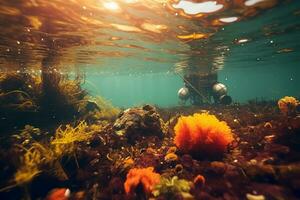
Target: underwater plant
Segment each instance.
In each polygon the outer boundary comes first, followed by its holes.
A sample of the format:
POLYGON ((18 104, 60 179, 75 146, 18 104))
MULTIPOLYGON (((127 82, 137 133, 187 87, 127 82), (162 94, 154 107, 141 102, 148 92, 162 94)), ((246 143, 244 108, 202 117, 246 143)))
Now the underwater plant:
POLYGON ((46 165, 52 165, 52 162, 53 164, 55 158, 53 152, 47 147, 46 146, 36 142, 35 141, 29 149, 23 148, 25 150, 25 154, 21 157, 20 167, 15 174, 14 179, 16 185, 21 185, 25 184, 29 182, 40 173, 42 172, 42 167, 46 165))
POLYGON ((73 127, 69 124, 65 126, 65 129, 61 126, 57 128, 54 138, 52 139, 50 143, 54 153, 55 153, 56 157, 62 157, 63 155, 72 154, 75 152, 76 143, 78 142, 82 142, 86 141, 91 137, 94 132, 93 130, 89 129, 86 122, 85 121, 81 121, 76 127, 73 127))
POLYGON ((146 168, 134 168, 130 170, 127 174, 127 176, 124 186, 126 194, 132 194, 137 192, 136 190, 141 188, 138 187, 142 187, 142 193, 149 194, 151 194, 152 190, 153 190, 154 186, 160 182, 160 174, 154 172, 154 168, 153 167, 150 167, 146 168))
POLYGON ((219 121, 215 116, 207 113, 197 114, 197 113, 192 116, 181 116, 178 121, 174 128, 175 134, 174 142, 179 149, 184 152, 193 154, 201 156, 218 156, 224 153, 227 147, 227 145, 233 141, 233 135, 231 130, 227 123, 223 121, 219 121))
POLYGON ((80 113, 78 113, 80 102, 86 97, 87 93, 81 86, 82 78, 78 73, 74 79, 70 79, 66 74, 62 74, 57 71, 43 68, 41 76, 42 77, 41 90, 41 96, 39 97, 39 101, 42 113, 45 113, 46 116, 55 117, 56 120, 72 119, 80 113))
MULTIPOLYGON (((66 155, 74 155, 76 162, 78 167, 78 163, 75 154, 76 142, 81 142, 86 141, 92 136, 93 130, 89 130, 86 122, 82 121, 75 128, 70 125, 66 125, 66 127, 64 130, 61 125, 56 131, 54 138, 50 142, 49 146, 33 141, 26 143, 22 142, 22 144, 17 146, 24 150, 25 150, 25 154, 21 157, 20 162, 20 167, 15 174, 14 178, 15 186, 19 185, 23 185, 32 181, 32 179, 42 172, 46 171, 51 172, 58 178, 64 180, 69 179, 60 163, 61 158, 66 155), (27 145, 30 145, 30 148, 26 148, 27 145)), ((21 133, 24 138, 28 138, 24 141, 32 139, 31 134, 32 132, 36 133, 40 133, 40 130, 30 126, 26 126, 26 128, 21 133)))
POLYGON ((299 101, 295 98, 290 96, 286 96, 282 98, 278 101, 278 106, 280 110, 284 115, 288 115, 294 113, 296 110, 297 106, 299 106, 300 105, 299 101))
POLYGON ((111 120, 116 119, 120 112, 121 112, 119 108, 113 106, 111 102, 107 100, 100 96, 98 96, 91 99, 100 109, 101 110, 95 113, 95 117, 98 119, 102 119, 111 120))
POLYGON ((184 199, 191 199, 195 198, 190 193, 190 191, 192 183, 184 179, 180 179, 176 176, 173 177, 169 179, 167 178, 161 178, 160 182, 155 186, 153 191, 152 193, 154 197, 163 197, 166 199, 174 199, 179 195, 184 199))
POLYGON ((25 147, 31 145, 32 142, 36 141, 37 138, 41 136, 41 131, 40 129, 30 125, 25 125, 24 129, 23 129, 17 134, 12 135, 11 137, 15 139, 17 144, 19 144, 23 147, 25 147))
POLYGON ((10 72, 6 73, 0 74, 0 108, 9 111, 34 111, 38 108, 36 96, 40 94, 39 90, 40 80, 37 76, 29 75, 25 73, 10 72))

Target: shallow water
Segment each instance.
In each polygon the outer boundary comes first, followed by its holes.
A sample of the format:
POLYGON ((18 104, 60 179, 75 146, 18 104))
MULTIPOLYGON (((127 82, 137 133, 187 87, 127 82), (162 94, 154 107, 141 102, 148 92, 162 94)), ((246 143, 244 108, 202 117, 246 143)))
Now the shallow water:
POLYGON ((39 73, 41 62, 54 53, 54 68, 64 73, 68 73, 82 71, 86 76, 85 86, 91 93, 104 96, 118 106, 125 107, 142 104, 146 102, 164 106, 171 106, 178 105, 177 90, 184 85, 181 77, 176 74, 197 73, 206 73, 212 71, 217 71, 219 81, 227 85, 230 94, 235 102, 244 102, 256 98, 270 100, 286 95, 299 96, 299 58, 298 54, 300 46, 299 37, 300 33, 299 15, 300 3, 296 1, 275 1, 271 0, 263 2, 247 1, 212 2, 189 5, 187 0, 179 3, 167 1, 107 1, 91 0, 83 2, 77 1, 51 1, 33 0, 31 1, 1 1, 0 17, 2 29, 0 34, 1 44, 0 69, 4 71, 8 70, 33 71, 39 73), (196 16, 198 5, 201 13, 196 16))
POLYGON ((300 69, 300 1, 292 0, 86 0, 0 0, 0 199, 23 200, 111 200, 170 200, 193 199, 197 200, 280 199, 300 199, 300 105, 299 101, 300 69))

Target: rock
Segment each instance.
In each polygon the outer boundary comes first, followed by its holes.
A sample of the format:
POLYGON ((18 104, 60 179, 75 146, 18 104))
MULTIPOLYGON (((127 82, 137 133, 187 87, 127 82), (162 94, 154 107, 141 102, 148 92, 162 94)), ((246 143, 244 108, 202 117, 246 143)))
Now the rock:
POLYGON ((264 181, 268 180, 272 180, 276 179, 276 171, 274 167, 275 166, 270 165, 254 164, 256 165, 251 164, 242 168, 244 169, 244 170, 247 176, 252 179, 257 180, 264 181))
POLYGON ((142 107, 137 107, 128 109, 122 112, 114 123, 113 127, 117 135, 121 136, 125 136, 129 141, 134 142, 138 137, 154 135, 159 137, 163 137, 165 133, 164 123, 160 116, 154 107, 150 105, 146 105, 142 107))
POLYGON ((295 130, 299 130, 300 128, 300 116, 296 116, 296 117, 291 119, 290 122, 291 127, 295 130))
POLYGON ((267 150, 271 153, 274 154, 282 155, 286 155, 290 152, 290 148, 286 146, 278 144, 272 143, 274 144, 269 144, 265 146, 265 150, 267 150))
POLYGON ((225 173, 227 167, 225 163, 217 161, 213 161, 212 163, 211 161, 210 168, 211 172, 213 172, 213 173, 221 175, 225 173))
POLYGON ((284 180, 299 179, 300 177, 300 164, 290 164, 288 165, 282 165, 278 166, 278 169, 277 169, 279 176, 279 178, 284 180))

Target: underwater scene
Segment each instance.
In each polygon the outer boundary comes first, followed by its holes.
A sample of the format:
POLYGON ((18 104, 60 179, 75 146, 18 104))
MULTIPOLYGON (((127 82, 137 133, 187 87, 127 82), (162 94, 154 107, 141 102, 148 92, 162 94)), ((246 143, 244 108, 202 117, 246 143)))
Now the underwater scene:
POLYGON ((300 199, 300 1, 296 0, 0 0, 0 200, 295 200, 300 199))

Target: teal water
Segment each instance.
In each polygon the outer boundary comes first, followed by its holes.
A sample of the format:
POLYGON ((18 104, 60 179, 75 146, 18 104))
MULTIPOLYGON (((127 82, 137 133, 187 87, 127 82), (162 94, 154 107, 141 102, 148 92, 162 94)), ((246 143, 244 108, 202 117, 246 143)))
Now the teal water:
MULTIPOLYGON (((100 95, 109 100, 115 105, 121 107, 128 107, 149 103, 164 107, 180 105, 177 92, 184 84, 181 77, 187 74, 202 74, 217 73, 218 81, 224 83, 228 88, 229 93, 235 102, 244 103, 253 99, 276 100, 286 95, 299 97, 300 73, 300 1, 294 0, 285 0, 281 1, 271 0, 256 1, 252 0, 238 1, 208 1, 210 6, 206 7, 187 0, 180 0, 181 4, 198 5, 202 10, 203 17, 187 17, 182 9, 176 9, 179 5, 175 5, 174 1, 162 0, 147 0, 143 1, 135 0, 111 0, 109 5, 106 0, 88 0, 84 2, 79 0, 65 1, 54 0, 50 2, 45 0, 25 1, 0 1, 0 22, 2 30, 0 34, 0 72, 12 70, 40 73, 43 67, 49 71, 53 71, 65 73, 78 72, 85 74, 85 82, 82 86, 94 95, 100 95), (209 13, 206 12, 212 4, 218 4, 215 9, 223 5, 224 9, 209 13), (234 17, 239 20, 231 23, 220 23, 220 19, 234 17), (246 6, 255 2, 252 6, 246 6)), ((190 8, 185 8, 185 12, 196 12, 190 8)))
MULTIPOLYGON (((197 50, 208 50, 210 55, 201 57, 192 54, 190 57, 180 56, 167 59, 165 54, 156 54, 157 58, 171 60, 171 62, 164 63, 156 62, 147 62, 142 68, 136 68, 140 63, 136 62, 132 62, 131 58, 124 58, 124 61, 117 61, 113 59, 104 64, 108 66, 114 66, 113 70, 99 71, 90 71, 94 68, 87 68, 87 79, 89 83, 84 86, 95 95, 101 95, 108 99, 115 105, 122 107, 128 107, 138 105, 145 103, 150 103, 165 107, 178 105, 177 90, 184 85, 182 79, 174 72, 178 63, 187 61, 191 65, 202 67, 211 66, 218 71, 218 80, 227 86, 230 94, 235 102, 244 103, 253 99, 275 100, 285 95, 294 96, 300 96, 300 89, 299 91, 300 80, 300 14, 295 14, 300 8, 300 1, 294 1, 291 3, 282 5, 266 11, 259 16, 235 23, 225 27, 210 39, 204 43, 200 41, 192 45, 197 50), (248 42, 237 44, 234 42, 240 39, 248 39, 248 42), (221 51, 215 50, 218 48, 224 49, 221 51)), ((187 44, 175 44, 174 49, 180 48, 180 45, 184 46, 187 44)))

